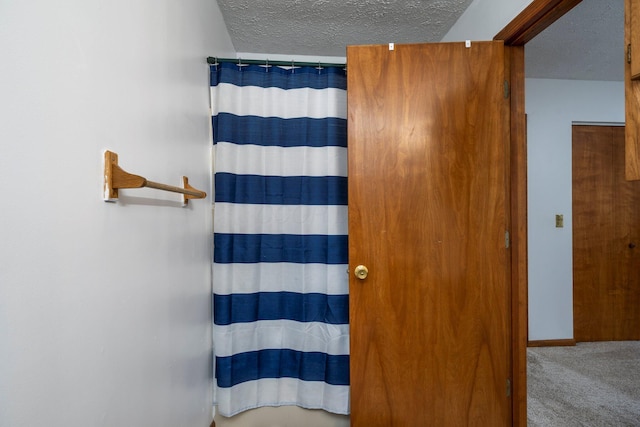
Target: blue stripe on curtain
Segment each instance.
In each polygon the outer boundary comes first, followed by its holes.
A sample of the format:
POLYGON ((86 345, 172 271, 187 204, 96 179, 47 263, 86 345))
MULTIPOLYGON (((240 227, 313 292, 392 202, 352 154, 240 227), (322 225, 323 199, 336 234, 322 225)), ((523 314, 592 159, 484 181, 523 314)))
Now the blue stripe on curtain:
POLYGON ((238 234, 214 233, 214 263, 257 263, 264 262, 273 263, 277 262, 292 263, 307 263, 344 264, 348 263, 348 241, 347 236, 341 235, 286 235, 264 234, 238 234))
POLYGON ((292 176, 286 177, 274 176, 241 175, 226 173, 215 173, 215 202, 224 202, 248 204, 295 205, 347 205, 347 178, 332 176, 321 177, 301 176, 292 176))
POLYGON ((302 322, 321 322, 331 324, 348 324, 348 295, 330 295, 314 293, 305 294, 289 292, 259 292, 261 293, 245 294, 214 295, 214 324, 219 325, 228 325, 234 323, 240 323, 253 322, 261 320, 287 319, 302 322))
POLYGON ((241 116, 228 113, 221 113, 211 118, 214 131, 214 141, 227 142, 242 145, 250 144, 257 145, 290 147, 295 146, 308 146, 315 147, 336 146, 347 147, 346 119, 330 117, 319 119, 302 118, 284 119, 276 117, 241 116))
POLYGON ((213 321, 215 375, 216 379, 215 399, 220 415, 231 416, 245 410, 262 406, 295 405, 342 414, 349 414, 348 262, 346 148, 347 141, 346 108, 346 75, 344 69, 304 67, 288 70, 279 67, 247 66, 226 63, 211 66, 212 119, 215 169, 213 321))
POLYGON ((322 381, 334 385, 348 385, 349 369, 349 357, 345 355, 330 355, 318 352, 302 352, 286 349, 271 349, 258 351, 241 353, 226 357, 222 357, 217 360, 216 375, 220 387, 230 387, 248 381, 264 378, 278 378, 287 377, 298 378, 305 381, 322 381))
POLYGON ((256 86, 268 88, 292 89, 303 88, 322 89, 331 88, 346 89, 346 71, 339 67, 327 67, 320 69, 313 67, 297 67, 291 70, 280 67, 265 67, 261 65, 247 65, 239 66, 233 63, 222 63, 210 66, 210 86, 215 86, 219 84, 229 84, 240 87, 247 86, 256 86))

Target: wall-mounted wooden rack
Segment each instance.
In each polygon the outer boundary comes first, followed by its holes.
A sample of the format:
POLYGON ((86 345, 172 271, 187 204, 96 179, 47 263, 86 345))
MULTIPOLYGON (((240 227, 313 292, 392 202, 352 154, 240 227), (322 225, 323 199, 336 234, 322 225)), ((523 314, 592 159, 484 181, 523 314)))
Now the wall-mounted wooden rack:
POLYGON ((206 197, 206 193, 195 188, 189 185, 187 176, 183 176, 183 188, 150 181, 141 176, 128 173, 118 166, 118 154, 107 150, 104 154, 104 200, 113 202, 118 199, 118 189, 141 188, 145 187, 178 193, 182 193, 182 201, 184 205, 188 204, 188 199, 201 199, 206 197))

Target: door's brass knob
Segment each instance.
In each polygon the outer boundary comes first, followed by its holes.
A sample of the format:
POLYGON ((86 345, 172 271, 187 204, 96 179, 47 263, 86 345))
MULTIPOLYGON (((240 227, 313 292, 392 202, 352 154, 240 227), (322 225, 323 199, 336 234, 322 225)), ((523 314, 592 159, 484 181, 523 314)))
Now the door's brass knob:
POLYGON ((363 280, 368 276, 368 268, 363 265, 358 265, 355 269, 354 274, 355 272, 355 275, 358 279, 363 280))

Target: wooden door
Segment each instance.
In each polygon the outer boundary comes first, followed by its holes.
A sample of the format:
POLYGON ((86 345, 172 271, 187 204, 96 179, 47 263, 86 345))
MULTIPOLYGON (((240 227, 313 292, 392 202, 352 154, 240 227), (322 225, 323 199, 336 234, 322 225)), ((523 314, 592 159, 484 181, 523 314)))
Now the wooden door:
POLYGON ((625 62, 625 111, 626 133, 625 149, 626 153, 625 164, 626 180, 640 180, 640 80, 639 76, 640 70, 640 3, 636 0, 625 0, 625 25, 624 46, 631 50, 630 54, 631 58, 627 58, 625 62))
POLYGON ((640 241, 640 181, 625 181, 625 149, 625 128, 605 126, 573 126, 573 261, 574 337, 578 341, 640 340, 640 248, 636 248, 640 241))
POLYGON ((351 426, 502 426, 511 424, 511 404, 508 392, 511 364, 509 251, 506 247, 508 191, 509 102, 505 95, 504 48, 502 42, 474 42, 468 48, 462 43, 395 45, 348 47, 348 117, 350 308, 351 348, 351 426), (362 280, 353 275, 357 265, 368 267, 368 276, 362 280))

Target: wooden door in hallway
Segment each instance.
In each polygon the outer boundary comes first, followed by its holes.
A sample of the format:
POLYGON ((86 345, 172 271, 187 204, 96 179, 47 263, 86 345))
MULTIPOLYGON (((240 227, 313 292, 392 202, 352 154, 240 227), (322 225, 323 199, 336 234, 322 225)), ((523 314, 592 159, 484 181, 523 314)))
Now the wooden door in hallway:
POLYGON ((353 427, 396 426, 511 426, 511 401, 509 395, 511 355, 509 250, 504 240, 508 225, 509 100, 506 91, 504 48, 501 42, 473 42, 469 48, 462 43, 379 46, 350 46, 347 51, 348 73, 348 127, 351 368, 351 421, 353 427))
POLYGON ((573 192, 573 248, 574 338, 578 341, 640 340, 640 248, 635 248, 640 242, 640 181, 625 181, 625 128, 621 126, 573 126, 572 132, 573 192))

